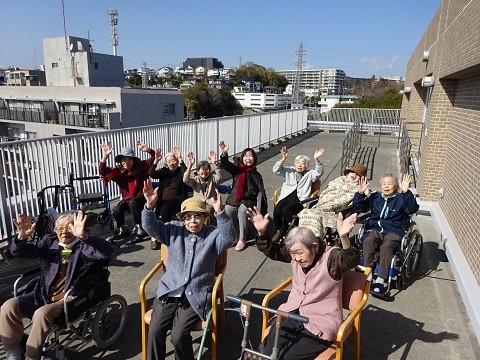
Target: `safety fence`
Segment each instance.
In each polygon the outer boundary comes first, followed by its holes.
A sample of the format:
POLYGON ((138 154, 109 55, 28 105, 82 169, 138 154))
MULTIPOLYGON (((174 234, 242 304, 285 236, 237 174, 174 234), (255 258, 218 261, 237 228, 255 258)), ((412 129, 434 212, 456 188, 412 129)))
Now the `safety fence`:
MULTIPOLYGON (((141 140, 153 148, 160 148, 167 152, 178 145, 183 153, 193 151, 197 159, 206 159, 210 150, 218 150, 218 142, 223 139, 230 147, 231 155, 241 152, 245 147, 257 147, 305 130, 307 126, 307 109, 295 109, 268 113, 217 118, 124 129, 39 139, 0 143, 0 241, 10 237, 14 231, 12 221, 13 217, 21 211, 37 216, 39 211, 38 191, 47 186, 67 184, 72 173, 77 177, 94 176, 98 174, 98 164, 102 156, 102 143, 111 142, 114 151, 108 162, 108 166, 114 166, 113 157, 124 147, 134 148, 138 157, 143 159, 147 156, 136 148, 136 140, 141 140)), ((97 193, 103 191, 103 184, 98 180, 91 179, 81 184, 83 193, 97 193)), ((119 198, 120 194, 116 185, 108 184, 110 199, 119 198)), ((59 204, 60 212, 69 209, 71 203, 67 198, 59 204)), ((53 194, 47 200, 47 205, 52 204, 53 194)))
POLYGON ((361 125, 360 132, 389 133, 398 133, 400 120, 400 109, 376 109, 354 108, 334 108, 327 112, 322 112, 316 108, 309 108, 308 127, 320 130, 341 131, 348 131, 357 120, 361 125))
POLYGON ((342 153, 340 165, 340 175, 343 175, 343 170, 348 166, 350 161, 353 157, 357 150, 361 144, 361 133, 360 131, 361 127, 361 123, 356 120, 350 128, 346 136, 343 141, 342 146, 342 153))

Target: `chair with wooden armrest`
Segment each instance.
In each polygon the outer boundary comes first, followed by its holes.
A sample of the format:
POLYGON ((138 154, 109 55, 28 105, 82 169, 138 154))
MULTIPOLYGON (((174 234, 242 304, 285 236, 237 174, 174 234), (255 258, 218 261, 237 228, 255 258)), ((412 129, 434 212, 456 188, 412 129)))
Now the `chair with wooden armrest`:
MULTIPOLYGON (((209 329, 211 333, 211 360, 217 360, 217 347, 219 331, 224 325, 224 301, 223 280, 227 262, 227 251, 223 251, 217 258, 215 270, 215 282, 213 287, 211 308, 212 308, 211 320, 209 325, 209 329)), ((160 269, 165 272, 168 261, 168 250, 166 246, 162 245, 160 251, 160 256, 159 261, 147 274, 141 282, 139 289, 139 293, 141 309, 142 347, 142 360, 147 360, 148 328, 152 314, 152 310, 148 303, 145 292, 145 288, 147 284, 160 269)), ((202 331, 207 324, 199 319, 193 331, 202 331)))
MULTIPOLYGON (((371 268, 362 266, 358 266, 354 271, 345 272, 343 276, 342 289, 342 298, 343 308, 349 311, 348 316, 343 320, 336 337, 329 348, 317 356, 315 360, 338 360, 343 359, 344 343, 351 333, 354 337, 354 359, 360 360, 360 336, 361 314, 366 304, 369 294, 371 278, 371 268)), ((292 281, 292 277, 289 277, 268 293, 263 299, 262 306, 267 307, 272 298, 276 296, 291 285, 292 281)), ((262 342, 269 333, 268 317, 268 313, 263 310, 262 331, 262 342)))

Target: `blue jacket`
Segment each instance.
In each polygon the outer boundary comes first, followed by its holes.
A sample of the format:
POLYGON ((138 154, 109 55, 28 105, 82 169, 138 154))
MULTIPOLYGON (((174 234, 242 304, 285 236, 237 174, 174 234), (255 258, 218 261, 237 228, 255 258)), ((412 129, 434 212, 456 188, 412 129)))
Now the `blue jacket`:
POLYGON ((357 212, 365 212, 372 211, 367 223, 367 230, 374 230, 385 233, 395 233, 403 236, 407 229, 410 216, 418 211, 419 207, 411 190, 404 193, 399 193, 386 197, 380 192, 373 192, 368 198, 365 194, 357 192, 354 196, 353 203, 354 210, 357 212))
POLYGON ((168 265, 165 272, 159 281, 156 293, 158 299, 170 293, 183 290, 189 303, 201 319, 205 319, 208 291, 214 285, 215 275, 215 266, 218 255, 233 245, 235 234, 232 220, 228 217, 224 211, 216 215, 217 227, 209 225, 205 226, 200 233, 194 235, 187 231, 183 223, 178 221, 164 223, 156 218, 154 210, 144 209, 142 213, 142 226, 149 235, 158 240, 168 248, 168 265))
MULTIPOLYGON (((12 255, 27 258, 40 258, 40 276, 35 282, 33 291, 20 296, 19 299, 19 308, 25 309, 24 313, 28 314, 37 307, 50 303, 49 292, 51 286, 58 272, 60 259, 60 248, 58 239, 55 233, 44 236, 41 240, 34 242, 21 241, 16 238, 12 242, 10 248, 12 255)), ((85 240, 78 241, 73 248, 71 257, 67 268, 65 284, 65 291, 73 287, 75 289, 82 286, 81 278, 85 275, 97 265, 102 266, 106 265, 110 256, 113 251, 112 247, 103 239, 94 237, 90 237, 85 240)))

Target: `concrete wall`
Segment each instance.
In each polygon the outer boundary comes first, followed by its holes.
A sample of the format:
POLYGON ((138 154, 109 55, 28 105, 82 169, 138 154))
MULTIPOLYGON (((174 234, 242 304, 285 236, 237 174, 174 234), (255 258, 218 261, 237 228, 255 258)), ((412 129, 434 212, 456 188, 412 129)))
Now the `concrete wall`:
MULTIPOLYGON (((412 87, 412 92, 403 98, 401 117, 414 124, 424 118, 420 141, 420 171, 418 184, 418 191, 423 201, 431 202, 435 217, 448 220, 444 235, 446 249, 458 278, 457 279, 464 301, 469 302, 473 293, 479 294, 480 274, 480 213, 477 208, 480 201, 480 122, 480 22, 480 1, 470 0, 443 0, 431 23, 413 53, 407 65, 406 86, 412 87), (436 79, 428 103, 427 88, 421 87, 421 78, 427 75, 433 75, 436 79), (424 50, 430 51, 428 61, 421 61, 424 50), (470 277, 476 281, 464 283, 470 277)), ((480 312, 477 304, 467 304, 478 337, 480 338, 480 312)))
POLYGON ((96 53, 91 53, 89 64, 89 80, 90 86, 107 87, 105 86, 124 87, 123 57, 96 53), (96 69, 95 64, 98 64, 96 69))
POLYGON ((184 104, 183 97, 179 92, 174 90, 138 89, 127 89, 123 88, 121 94, 121 102, 122 106, 121 113, 121 127, 132 127, 182 121, 184 118, 184 104), (174 114, 165 114, 164 104, 174 104, 174 114))

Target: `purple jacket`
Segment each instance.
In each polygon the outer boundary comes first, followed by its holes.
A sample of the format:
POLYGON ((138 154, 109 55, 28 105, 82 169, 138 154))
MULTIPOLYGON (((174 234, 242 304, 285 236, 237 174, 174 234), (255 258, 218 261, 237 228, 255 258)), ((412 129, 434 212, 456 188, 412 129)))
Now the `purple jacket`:
MULTIPOLYGON (((58 272, 60 257, 60 249, 58 240, 56 234, 50 234, 35 242, 20 241, 16 238, 12 242, 10 248, 12 255, 27 258, 40 258, 40 275, 32 291, 19 297, 19 306, 22 307, 22 299, 33 305, 40 306, 51 302, 48 294, 51 286, 58 272)), ((81 281, 82 276, 94 269, 106 265, 113 250, 110 244, 100 238, 90 237, 85 240, 80 241, 73 247, 71 257, 67 269, 65 285, 65 290, 82 286, 81 281)))

